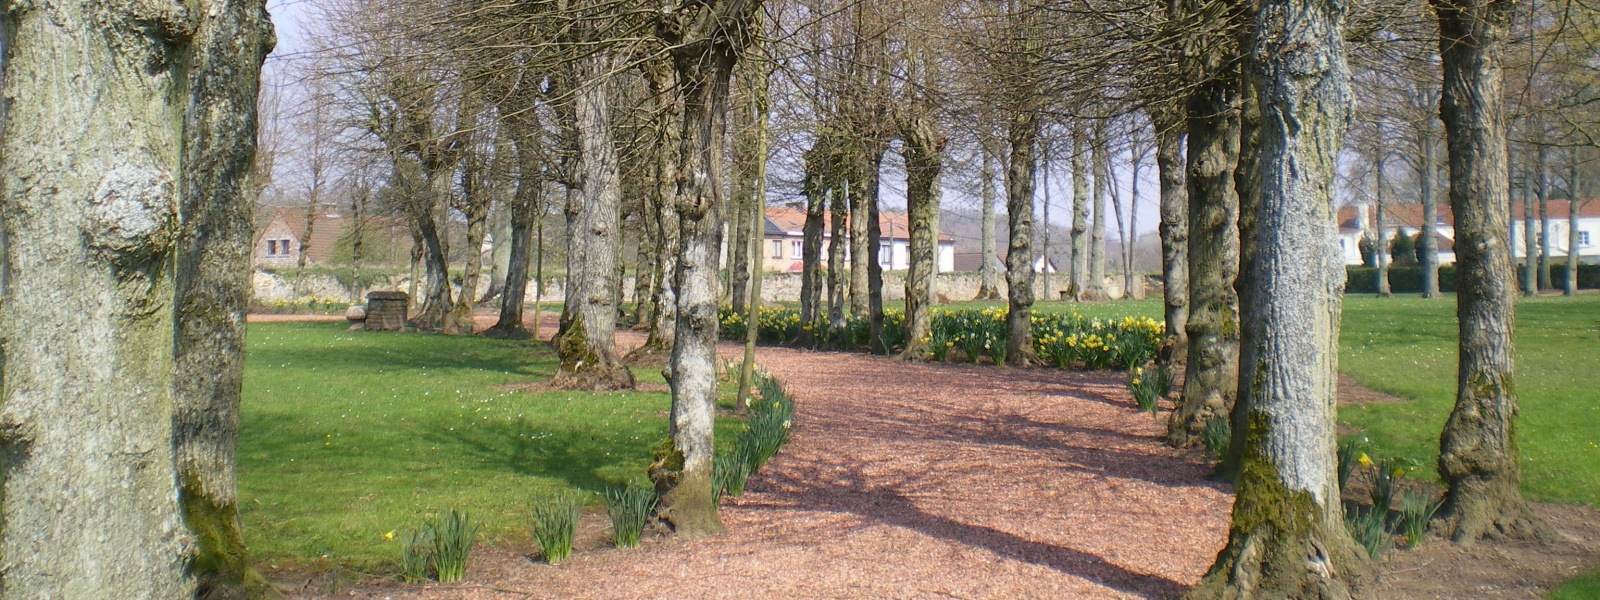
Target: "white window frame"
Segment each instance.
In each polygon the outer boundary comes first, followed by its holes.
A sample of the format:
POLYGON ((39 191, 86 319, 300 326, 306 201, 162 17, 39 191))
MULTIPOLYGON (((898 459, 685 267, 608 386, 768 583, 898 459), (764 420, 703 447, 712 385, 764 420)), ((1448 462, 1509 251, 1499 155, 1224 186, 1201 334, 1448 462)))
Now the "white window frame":
POLYGON ((1590 231, 1586 230, 1580 230, 1578 233, 1578 242, 1580 247, 1587 247, 1593 244, 1590 231))
POLYGON ((770 243, 771 250, 770 254, 770 258, 777 259, 783 258, 782 249, 782 240, 771 240, 770 243))
POLYGON ((790 243, 791 258, 798 259, 803 258, 803 250, 804 252, 803 240, 791 240, 790 243))

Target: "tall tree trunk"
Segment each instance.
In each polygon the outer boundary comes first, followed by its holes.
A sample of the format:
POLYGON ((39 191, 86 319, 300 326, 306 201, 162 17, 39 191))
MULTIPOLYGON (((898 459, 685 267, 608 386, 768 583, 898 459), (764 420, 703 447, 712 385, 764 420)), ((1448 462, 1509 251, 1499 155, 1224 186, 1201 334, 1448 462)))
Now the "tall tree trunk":
POLYGON ((756 95, 765 92, 756 87, 761 77, 765 73, 755 73, 754 69, 766 69, 765 64, 742 69, 736 77, 738 89, 733 110, 734 125, 731 144, 734 179, 729 219, 731 236, 728 246, 730 255, 731 301, 733 312, 741 314, 747 312, 747 300, 752 277, 760 274, 761 255, 745 252, 754 234, 757 247, 764 230, 751 231, 746 225, 753 217, 748 214, 752 211, 763 212, 765 207, 764 197, 758 188, 757 173, 759 162, 766 157, 758 155, 761 131, 758 120, 762 115, 757 103, 764 101, 756 95), (753 260, 758 268, 750 267, 753 260))
POLYGON ((981 235, 980 251, 981 257, 980 276, 981 284, 975 300, 993 300, 999 298, 997 273, 995 267, 996 255, 996 243, 995 178, 994 155, 986 145, 980 144, 981 164, 980 171, 981 235))
POLYGON ((1580 221, 1581 207, 1584 203, 1584 189, 1578 167, 1578 149, 1569 149, 1568 199, 1569 203, 1568 222, 1568 248, 1563 289, 1564 296, 1576 296, 1578 287, 1578 274, 1580 263, 1580 221))
POLYGON ((909 269, 905 282, 906 348, 902 355, 906 358, 921 358, 926 354, 927 338, 931 330, 932 306, 938 259, 939 182, 946 139, 934 128, 934 123, 926 117, 916 117, 901 126, 904 143, 904 157, 907 174, 907 201, 909 228, 909 269))
POLYGON ((1438 276, 1439 263, 1437 235, 1437 199, 1435 189, 1437 160, 1435 155, 1436 147, 1431 126, 1432 119, 1428 118, 1418 134, 1419 154, 1419 195, 1423 210, 1423 221, 1420 232, 1420 239, 1417 247, 1422 269, 1422 298, 1437 298, 1442 296, 1439 285, 1438 276))
POLYGON ((1053 154, 1053 144, 1047 143, 1041 144, 1041 157, 1037 157, 1037 175, 1040 181, 1042 201, 1041 213, 1042 225, 1039 232, 1040 249, 1038 258, 1043 260, 1042 266, 1035 271, 1042 280, 1042 290, 1047 302, 1055 296, 1052 281, 1052 274, 1049 266, 1052 249, 1052 223, 1050 212, 1052 202, 1050 177, 1053 154))
MULTIPOLYGON (((254 568, 249 558, 238 518, 235 458, 245 353, 245 316, 251 296, 251 258, 257 118, 260 67, 274 42, 273 28, 262 1, 213 0, 202 3, 208 17, 192 44, 187 83, 190 101, 185 116, 180 188, 182 232, 173 279, 176 311, 173 380, 176 466, 179 498, 187 527, 195 538, 187 574, 196 586, 195 598, 263 599, 281 596, 254 568)), ((359 229, 360 212, 353 216, 359 229)), ((359 261, 359 244, 353 260, 359 261)))
POLYGON ((1344 5, 1338 0, 1266 0, 1260 7, 1253 73, 1260 99, 1259 204, 1253 272, 1259 306, 1245 326, 1253 330, 1252 401, 1229 543, 1202 582, 1185 597, 1192 599, 1347 599, 1372 597, 1369 563, 1351 539, 1344 525, 1334 451, 1338 340, 1345 268, 1338 250, 1332 182, 1351 106, 1349 79, 1342 46, 1344 5))
POLYGON ((1107 147, 1109 143, 1101 120, 1094 129, 1095 139, 1090 141, 1092 166, 1094 172, 1093 197, 1093 211, 1089 245, 1089 273, 1086 293, 1090 299, 1098 301, 1107 299, 1105 283, 1106 265, 1105 249, 1106 215, 1106 202, 1109 191, 1110 171, 1110 153, 1107 147))
POLYGON ((806 199, 805 219, 802 229, 802 269, 800 303, 800 326, 799 343, 804 346, 813 346, 818 342, 817 330, 822 319, 821 310, 824 283, 822 269, 822 260, 827 197, 832 192, 831 171, 830 165, 832 152, 827 138, 819 138, 806 155, 806 178, 803 192, 806 199))
POLYGON ((679 158, 684 171, 678 191, 682 244, 676 282, 679 295, 676 341, 668 370, 672 393, 669 438, 650 473, 660 495, 657 514, 672 525, 678 535, 690 537, 723 532, 713 491, 714 411, 717 392, 716 346, 718 327, 717 278, 723 233, 723 151, 728 105, 729 81, 740 50, 749 43, 753 33, 748 29, 761 5, 759 0, 719 0, 685 7, 657 28, 672 50, 684 115, 679 158))
POLYGON ((1549 528, 1532 513, 1521 496, 1518 450, 1514 433, 1518 409, 1512 378, 1513 348, 1514 275, 1509 255, 1506 128, 1502 92, 1502 67, 1509 19, 1514 3, 1509 0, 1429 0, 1439 20, 1443 81, 1440 109, 1448 143, 1449 195, 1455 219, 1459 353, 1456 403, 1441 435, 1440 477, 1449 487, 1442 510, 1444 529, 1460 544, 1488 536, 1545 537, 1549 528))
MULTIPOLYGON (((1241 267, 1259 265, 1263 249, 1259 246, 1261 224, 1263 173, 1262 137, 1263 117, 1259 83, 1251 77, 1241 77, 1239 120, 1240 147, 1238 162, 1232 177, 1239 204, 1238 232, 1240 237, 1239 258, 1241 267)), ((1241 268, 1232 286, 1238 297, 1240 330, 1238 345, 1238 365, 1255 365, 1261 342, 1259 330, 1244 324, 1254 323, 1264 309, 1259 268, 1241 268)), ((1217 469, 1218 478, 1230 481, 1237 481, 1244 462, 1244 452, 1250 441, 1245 437, 1250 431, 1250 414, 1253 409, 1254 382, 1251 378, 1236 377, 1233 403, 1229 413, 1231 440, 1217 469)), ((1240 69, 1244 73, 1250 72, 1252 57, 1246 57, 1240 69)), ((1253 42, 1241 35, 1240 46, 1247 47, 1253 42)))
POLYGON ((1160 216, 1159 233, 1162 251, 1163 294, 1165 335, 1158 360, 1164 366, 1185 359, 1187 350, 1188 284, 1187 246, 1188 242, 1188 203, 1184 172, 1183 143, 1187 125, 1179 110, 1168 109, 1153 114, 1152 119, 1156 125, 1156 155, 1160 188, 1160 216))
POLYGON ((656 161, 654 166, 656 183, 653 193, 655 228, 659 235, 655 245, 656 254, 654 294, 651 301, 653 308, 646 344, 635 352, 670 353, 675 341, 678 304, 676 283, 682 231, 678 211, 678 179, 680 175, 680 157, 678 148, 682 143, 683 106, 674 93, 673 74, 668 65, 662 61, 649 63, 646 73, 649 78, 651 96, 657 99, 657 111, 660 116, 659 142, 654 150, 656 161))
POLYGON ((1523 184, 1521 192, 1522 204, 1522 237, 1524 256, 1522 277, 1523 293, 1526 297, 1538 295, 1537 262, 1538 252, 1535 221, 1533 220, 1534 208, 1534 168, 1524 158, 1523 167, 1523 184))
POLYGON ((846 278, 846 260, 845 251, 849 241, 845 236, 848 229, 847 221, 849 206, 848 183, 840 180, 833 192, 829 196, 828 214, 830 221, 827 247, 828 261, 827 286, 828 292, 827 338, 830 342, 836 340, 845 327, 845 307, 848 282, 846 278))
POLYGON ((502 296, 505 290, 506 278, 512 254, 511 247, 511 238, 515 235, 509 214, 511 209, 503 205, 500 210, 492 211, 490 225, 493 244, 491 255, 491 272, 489 288, 484 299, 502 296))
POLYGON ((496 249, 503 245, 508 248, 508 261, 505 268, 499 319, 489 331, 492 335, 515 338, 529 337, 523 325, 523 319, 529 275, 529 263, 533 249, 536 216, 544 210, 541 200, 544 185, 541 169, 537 136, 521 133, 528 124, 515 121, 519 131, 512 134, 518 169, 517 185, 512 200, 504 207, 508 217, 510 235, 497 240, 496 249))
POLYGON ((868 245, 874 258, 870 260, 868 272, 869 330, 871 350, 886 355, 892 350, 884 342, 883 262, 878 259, 878 249, 882 247, 880 191, 882 157, 885 150, 881 142, 873 140, 863 145, 869 150, 859 159, 860 175, 864 183, 868 245))
POLYGON ((578 74, 574 110, 582 151, 581 166, 583 183, 581 205, 576 212, 569 254, 582 257, 576 273, 569 274, 572 288, 567 293, 573 300, 568 324, 561 333, 556 345, 561 364, 556 384, 563 388, 603 390, 630 389, 636 384, 630 370, 620 362, 615 345, 616 299, 619 224, 620 182, 606 81, 613 64, 609 54, 602 52, 577 60, 578 74))
MULTIPOLYGON (((1008 294, 1007 339, 1007 360, 1010 365, 1027 366, 1033 363, 1034 345, 1031 333, 1031 312, 1034 301, 1034 282, 1035 276, 1033 247, 1034 183, 1037 164, 1035 149, 1040 130, 1037 114, 1030 110, 1023 110, 1011 115, 1008 127, 1009 158, 1005 181, 1008 219, 1008 250, 1006 258, 1008 294)), ((1075 187, 1078 178, 1074 173, 1075 187)))
MULTIPOLYGON (((738 82, 743 92, 742 97, 750 113, 749 125, 754 138, 754 147, 749 157, 748 171, 739 171, 750 176, 743 188, 751 204, 747 253, 752 273, 748 291, 747 311, 744 316, 747 327, 735 406, 739 414, 747 414, 749 406, 749 395, 753 384, 756 345, 759 339, 759 316, 763 299, 761 290, 764 277, 762 246, 766 222, 767 161, 769 150, 770 78, 766 43, 758 39, 754 42, 739 66, 738 82)), ((764 20, 759 13, 751 26, 755 31, 764 30, 764 20)), ((851 213, 852 224, 859 219, 860 212, 856 212, 860 202, 852 202, 851 213)), ((853 283, 852 300, 858 292, 865 298, 864 286, 856 290, 853 283)), ((863 234, 852 241, 864 240, 863 234)), ((740 223, 731 223, 731 227, 739 227, 740 223)), ((860 269, 860 274, 865 275, 865 269, 860 269)))
POLYGON ((1187 178, 1189 209, 1188 263, 1190 310, 1187 324, 1188 356, 1180 406, 1169 422, 1168 441, 1179 447, 1197 444, 1209 418, 1230 414, 1237 388, 1239 324, 1234 280, 1238 271, 1238 202, 1233 179, 1240 149, 1240 74, 1235 66, 1224 66, 1198 87, 1188 98, 1188 131, 1187 178))
POLYGON ((428 171, 427 176, 427 189, 422 192, 422 198, 412 200, 407 203, 423 243, 423 262, 426 272, 426 296, 423 300, 422 313, 417 320, 421 326, 449 335, 457 334, 459 330, 456 320, 447 259, 448 254, 447 241, 441 227, 450 190, 450 178, 448 172, 428 171))
POLYGON ((1392 297, 1389 278, 1389 268, 1393 254, 1392 238, 1385 233, 1387 226, 1387 216, 1385 164, 1385 150, 1381 139, 1375 144, 1374 169, 1374 197, 1377 246, 1377 296, 1381 298, 1392 297))
POLYGON ((488 180, 487 165, 476 151, 469 150, 463 181, 464 193, 460 207, 467 220, 466 256, 459 302, 456 309, 458 323, 472 323, 472 312, 478 296, 478 289, 482 273, 482 247, 488 233, 488 216, 492 206, 493 196, 488 180))
POLYGON ((1090 217, 1090 202, 1088 141, 1089 129, 1079 123, 1072 131, 1070 167, 1072 172, 1073 190, 1073 206, 1071 232, 1071 259, 1069 292, 1074 301, 1083 301, 1086 297, 1088 281, 1089 259, 1087 231, 1090 217))
POLYGON ((876 259, 876 248, 870 244, 868 232, 869 227, 867 203, 869 199, 859 170, 861 147, 857 144, 852 146, 852 152, 848 159, 846 189, 850 198, 849 216, 850 252, 850 281, 849 298, 851 315, 866 316, 872 312, 868 290, 870 286, 870 266, 876 259))
POLYGON ((142 4, 60 3, 10 7, 2 33, 6 102, 0 146, 7 275, 0 310, 4 352, 0 442, 4 447, 4 598, 194 597, 198 591, 270 598, 273 591, 251 570, 237 523, 233 457, 249 267, 250 215, 259 68, 273 37, 262 2, 206 2, 195 5, 195 20, 142 4))
MULTIPOLYGON (((1550 224, 1548 206, 1548 186, 1550 179, 1545 146, 1540 145, 1537 152, 1536 169, 1538 185, 1536 189, 1539 221, 1538 240, 1539 251, 1538 264, 1538 289, 1542 291, 1552 289, 1551 272, 1550 224)), ((1531 214, 1525 216, 1531 219, 1531 214)))

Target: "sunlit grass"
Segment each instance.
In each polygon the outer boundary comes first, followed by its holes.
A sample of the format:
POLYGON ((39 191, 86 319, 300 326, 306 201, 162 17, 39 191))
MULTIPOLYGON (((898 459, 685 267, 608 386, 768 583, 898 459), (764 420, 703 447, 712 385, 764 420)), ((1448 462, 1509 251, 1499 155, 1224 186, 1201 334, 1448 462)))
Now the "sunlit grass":
MULTIPOLYGON (((1572 298, 1546 297, 1519 300, 1515 334, 1517 348, 1515 382, 1522 409, 1519 431, 1524 490, 1535 499, 1600 505, 1600 294, 1572 298)), ((1455 400, 1456 324, 1454 296, 1430 301, 1407 295, 1387 299, 1353 295, 1345 297, 1339 369, 1365 386, 1411 400, 1403 403, 1343 407, 1339 421, 1359 429, 1369 441, 1365 449, 1375 456, 1401 458, 1417 466, 1415 476, 1435 480, 1439 434, 1455 400)), ((1159 296, 1142 300, 1093 304, 1047 302, 1034 305, 1039 312, 1076 311, 1089 317, 1114 318, 1128 315, 1161 318, 1162 306, 1159 296)), ((960 303, 984 308, 1002 303, 960 303)))
MULTIPOLYGON (((241 518, 254 557, 270 564, 330 561, 356 568, 388 572, 400 556, 405 529, 454 507, 471 513, 488 543, 527 538, 527 511, 535 498, 563 492, 577 492, 597 506, 600 492, 609 485, 644 484, 651 451, 666 434, 667 393, 612 393, 536 392, 495 389, 506 384, 545 380, 555 367, 554 357, 545 344, 423 334, 346 332, 342 323, 252 324, 238 448, 241 518)), ((636 369, 640 382, 661 383, 658 367, 636 369)), ((731 441, 738 424, 718 421, 718 438, 731 441)))

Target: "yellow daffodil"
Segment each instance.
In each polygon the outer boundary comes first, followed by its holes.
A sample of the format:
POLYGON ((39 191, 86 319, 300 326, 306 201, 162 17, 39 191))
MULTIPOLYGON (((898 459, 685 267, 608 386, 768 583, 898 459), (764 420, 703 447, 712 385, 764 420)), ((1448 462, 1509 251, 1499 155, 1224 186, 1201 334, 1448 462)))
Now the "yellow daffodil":
POLYGON ((1373 465, 1373 461, 1366 453, 1362 453, 1357 460, 1358 463, 1363 466, 1369 467, 1373 465))

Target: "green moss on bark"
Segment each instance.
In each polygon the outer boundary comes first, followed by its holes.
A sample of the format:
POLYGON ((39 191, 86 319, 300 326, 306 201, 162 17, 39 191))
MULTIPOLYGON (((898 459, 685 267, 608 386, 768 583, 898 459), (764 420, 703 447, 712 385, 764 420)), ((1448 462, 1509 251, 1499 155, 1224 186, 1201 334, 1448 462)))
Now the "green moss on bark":
POLYGON ((281 595, 250 563, 237 516, 237 506, 232 503, 219 505, 202 492, 198 484, 191 481, 184 484, 180 499, 187 524, 196 537, 195 551, 187 572, 197 583, 196 598, 200 600, 249 600, 280 599, 281 595))

